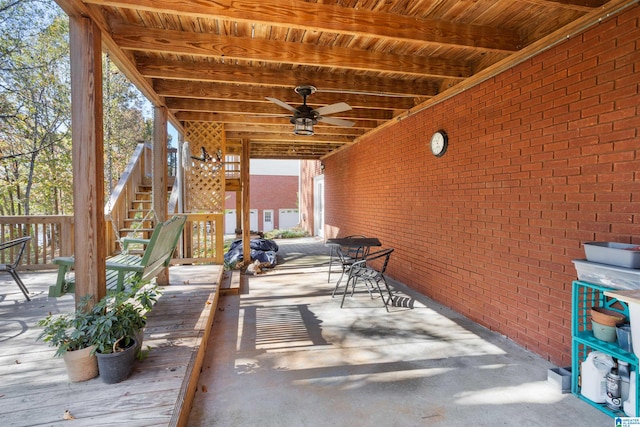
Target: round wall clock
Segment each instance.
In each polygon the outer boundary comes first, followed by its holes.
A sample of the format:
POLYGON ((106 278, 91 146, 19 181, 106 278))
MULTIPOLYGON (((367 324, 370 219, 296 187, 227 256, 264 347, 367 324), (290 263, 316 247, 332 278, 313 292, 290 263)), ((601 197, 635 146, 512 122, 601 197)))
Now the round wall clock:
POLYGON ((447 150, 448 144, 448 138, 447 133, 443 130, 439 130, 434 133, 431 139, 430 144, 431 150, 434 156, 439 157, 443 156, 447 150))

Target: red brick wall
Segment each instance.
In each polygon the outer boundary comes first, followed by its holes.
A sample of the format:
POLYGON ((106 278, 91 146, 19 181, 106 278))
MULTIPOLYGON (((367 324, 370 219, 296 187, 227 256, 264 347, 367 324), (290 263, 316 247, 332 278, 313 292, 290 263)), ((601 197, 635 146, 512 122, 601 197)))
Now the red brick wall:
POLYGON ((640 118, 638 114, 640 74, 640 8, 635 8, 595 27, 459 95, 412 116, 325 160, 326 206, 326 235, 366 234, 378 236, 385 246, 395 247, 388 274, 479 323, 506 336, 558 365, 569 365, 571 356, 571 283, 577 275, 571 260, 584 257, 582 243, 591 240, 640 243, 640 118), (428 143, 433 132, 442 127, 449 133, 449 149, 442 159, 431 155, 428 143))
MULTIPOLYGON (((279 226, 278 208, 298 208, 298 191, 299 181, 297 176, 250 175, 250 209, 258 209, 258 224, 259 230, 263 230, 263 212, 266 208, 274 210, 274 226, 277 230, 279 226)), ((236 192, 226 192, 225 209, 236 209, 236 192)))

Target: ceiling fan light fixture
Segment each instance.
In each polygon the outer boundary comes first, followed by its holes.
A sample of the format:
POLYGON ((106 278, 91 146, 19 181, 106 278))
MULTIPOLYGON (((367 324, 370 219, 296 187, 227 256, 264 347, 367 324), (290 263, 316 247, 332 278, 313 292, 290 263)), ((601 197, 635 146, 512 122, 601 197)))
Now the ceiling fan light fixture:
POLYGON ((293 133, 296 135, 306 136, 310 136, 314 135, 314 131, 313 126, 320 122, 341 126, 352 126, 356 123, 344 119, 325 117, 326 115, 338 113, 351 110, 351 108, 346 102, 340 102, 320 107, 315 109, 307 105, 307 97, 316 92, 316 87, 309 85, 302 85, 295 88, 295 92, 303 97, 303 105, 296 108, 276 98, 266 97, 267 100, 293 113, 290 117, 290 123, 294 125, 293 133))
POLYGON ((315 124, 315 120, 308 118, 297 117, 299 118, 292 119, 291 121, 294 125, 294 134, 299 135, 306 136, 310 136, 314 134, 313 125, 315 124))

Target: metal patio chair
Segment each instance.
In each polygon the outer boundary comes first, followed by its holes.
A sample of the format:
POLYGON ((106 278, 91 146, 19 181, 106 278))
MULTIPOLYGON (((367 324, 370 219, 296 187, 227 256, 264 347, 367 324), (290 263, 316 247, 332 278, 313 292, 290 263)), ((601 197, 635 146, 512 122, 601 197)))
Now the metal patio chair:
MULTIPOLYGON (((338 246, 331 246, 330 260, 328 276, 328 281, 329 283, 332 270, 332 265, 336 257, 341 269, 341 273, 332 293, 333 298, 345 274, 347 274, 352 264, 358 260, 363 258, 366 254, 365 252, 369 249, 364 247, 338 246)), ((351 235, 344 238, 364 238, 367 236, 361 235, 351 235)))
POLYGON ((389 311, 388 307, 393 301, 393 294, 386 281, 384 274, 388 265, 390 257, 394 250, 392 247, 367 254, 364 259, 357 261, 350 266, 348 279, 346 283, 341 304, 342 309, 349 286, 351 283, 351 297, 354 294, 357 281, 363 281, 367 290, 373 299, 373 291, 377 290, 387 311, 389 311), (386 293, 386 297, 380 284, 384 286, 386 293))
POLYGON ((0 250, 3 254, 2 259, 4 260, 8 259, 11 260, 11 256, 13 256, 13 260, 12 262, 0 264, 0 271, 8 272, 13 278, 28 301, 32 301, 31 300, 28 294, 29 292, 17 273, 16 269, 20 262, 25 250, 27 242, 31 240, 31 236, 27 236, 0 243, 0 250))

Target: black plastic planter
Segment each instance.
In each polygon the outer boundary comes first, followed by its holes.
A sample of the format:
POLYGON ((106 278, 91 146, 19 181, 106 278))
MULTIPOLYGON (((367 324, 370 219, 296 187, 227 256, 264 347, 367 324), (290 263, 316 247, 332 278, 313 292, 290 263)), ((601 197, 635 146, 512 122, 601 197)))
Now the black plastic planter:
POLYGON ((132 338, 130 345, 124 351, 107 354, 96 353, 98 361, 99 375, 103 382, 107 384, 113 384, 118 383, 128 378, 131 373, 135 359, 136 353, 136 340, 132 338))

